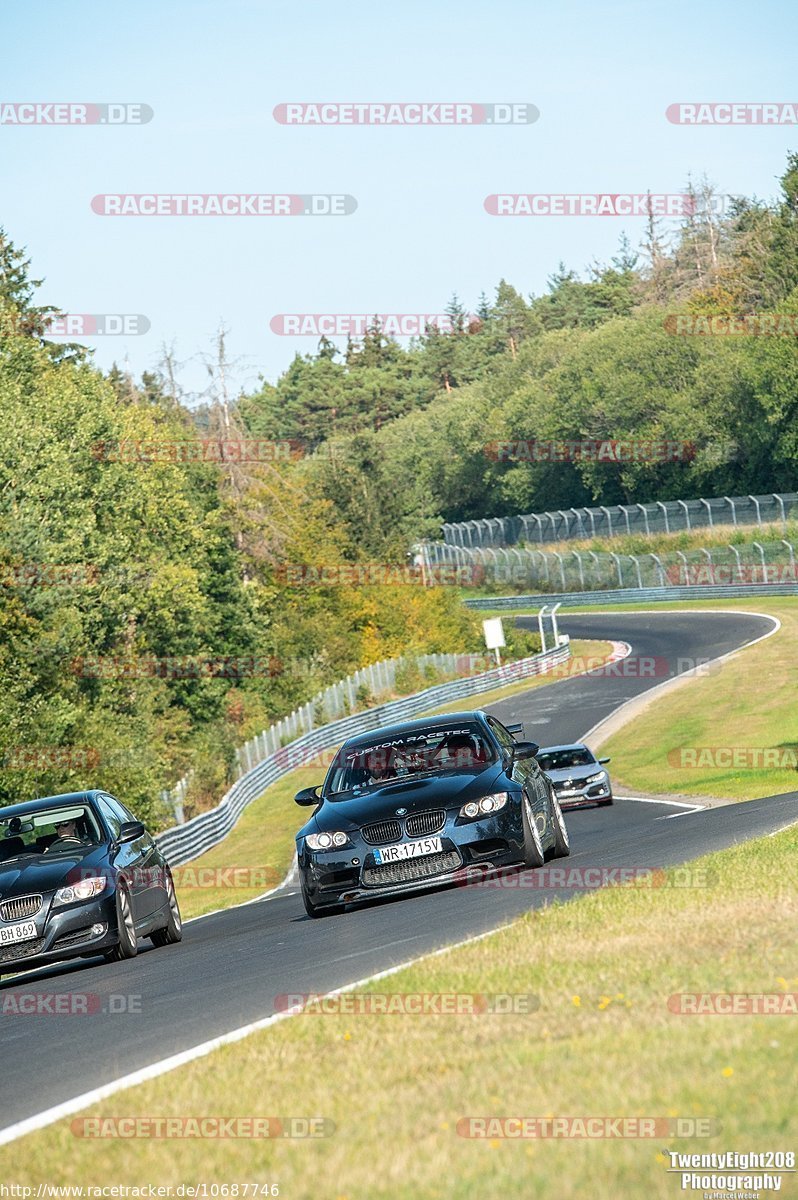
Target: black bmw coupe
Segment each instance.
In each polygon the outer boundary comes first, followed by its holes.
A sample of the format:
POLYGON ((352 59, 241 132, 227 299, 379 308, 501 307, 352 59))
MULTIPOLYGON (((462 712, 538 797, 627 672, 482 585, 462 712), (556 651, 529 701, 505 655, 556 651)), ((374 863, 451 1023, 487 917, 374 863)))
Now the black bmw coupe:
POLYGON ((536 868, 547 858, 568 855, 569 839, 562 811, 550 783, 536 762, 537 744, 515 739, 522 727, 507 727, 481 710, 416 720, 360 734, 345 743, 335 757, 321 787, 303 789, 295 797, 297 803, 316 810, 297 835, 297 852, 303 902, 312 918, 342 910, 347 903, 455 882, 472 870, 488 871, 514 864, 536 868))
POLYGON ((109 960, 131 958, 137 953, 139 937, 148 937, 157 947, 178 942, 182 935, 182 924, 172 876, 165 859, 143 825, 113 796, 97 790, 48 797, 0 808, 0 974, 78 957, 101 955, 109 960))

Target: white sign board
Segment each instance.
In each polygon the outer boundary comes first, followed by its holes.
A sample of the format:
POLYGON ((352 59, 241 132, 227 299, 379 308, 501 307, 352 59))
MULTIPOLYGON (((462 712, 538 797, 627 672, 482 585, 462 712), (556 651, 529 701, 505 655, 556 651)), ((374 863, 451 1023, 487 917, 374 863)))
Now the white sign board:
POLYGON ((483 630, 487 649, 497 649, 506 645, 502 622, 502 618, 490 618, 483 620, 483 630))

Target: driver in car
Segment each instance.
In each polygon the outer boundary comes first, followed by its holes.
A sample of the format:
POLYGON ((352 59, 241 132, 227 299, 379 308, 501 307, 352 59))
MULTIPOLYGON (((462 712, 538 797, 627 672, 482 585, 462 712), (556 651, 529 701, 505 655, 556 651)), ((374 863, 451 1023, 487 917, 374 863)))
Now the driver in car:
POLYGON ((55 822, 56 838, 47 848, 45 853, 56 849, 68 848, 74 845, 79 845, 83 843, 85 839, 78 834, 76 819, 70 819, 55 822))
POLYGON ((392 764, 392 751, 377 750, 368 756, 368 770, 371 784, 380 784, 393 777, 396 773, 392 764))

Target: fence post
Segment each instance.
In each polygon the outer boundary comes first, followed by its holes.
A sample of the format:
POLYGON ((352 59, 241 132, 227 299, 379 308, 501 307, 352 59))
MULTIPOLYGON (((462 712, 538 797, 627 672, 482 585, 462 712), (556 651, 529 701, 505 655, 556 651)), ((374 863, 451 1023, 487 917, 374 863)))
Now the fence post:
POLYGON ((607 518, 609 535, 610 537, 614 536, 611 516, 609 508, 604 506, 599 506, 602 512, 604 512, 607 518))
POLYGON ((572 507, 570 511, 574 513, 578 527, 579 534, 584 538, 585 534, 584 525, 582 515, 582 510, 572 507))
POLYGON ((617 554, 611 552, 610 557, 615 560, 616 565, 618 573, 618 584, 619 588, 623 588, 623 583, 622 570, 619 557, 617 554))
POLYGON ((757 525, 761 527, 762 523, 761 518, 760 503, 758 499, 754 496, 749 494, 748 498, 752 501, 756 508, 757 520, 757 525))
POLYGON ((639 503, 635 506, 643 512, 646 534, 648 536, 650 535, 650 531, 649 520, 647 509, 645 505, 639 503))
POLYGON ((538 625, 541 642, 541 650, 545 653, 547 648, 546 645, 545 629, 544 624, 544 618, 547 613, 547 606, 545 605, 538 611, 538 625))
POLYGON ((628 507, 623 505, 619 505, 620 510, 623 514, 625 518, 626 524, 627 535, 631 535, 630 521, 629 516, 629 512, 628 507))
POLYGON ((643 587, 639 561, 635 556, 630 554, 628 557, 634 562, 636 569, 637 576, 638 582, 638 588, 642 589, 643 587))
POLYGON ((665 529, 666 534, 670 533, 668 518, 668 514, 666 506, 664 502, 659 501, 657 504, 662 510, 664 519, 665 529))
POLYGON ((650 557, 656 562, 659 575, 659 587, 665 587, 665 574, 663 565, 660 558, 657 554, 651 553, 650 557))

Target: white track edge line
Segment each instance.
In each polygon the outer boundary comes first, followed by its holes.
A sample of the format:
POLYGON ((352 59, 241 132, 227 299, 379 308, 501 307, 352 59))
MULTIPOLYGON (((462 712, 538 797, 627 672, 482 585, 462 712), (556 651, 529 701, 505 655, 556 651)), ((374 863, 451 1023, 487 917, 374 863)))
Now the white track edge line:
MULTIPOLYGON (((253 1033, 271 1026, 279 1021, 298 1015, 296 1011, 273 1014, 145 1067, 0 1130, 0 1145, 5 1145, 125 1089, 158 1077, 211 1053, 214 1049, 242 1040, 253 1033)), ((325 995, 336 995, 389 976, 429 958, 435 957, 494 935, 504 929, 503 925, 494 929, 425 954, 332 991, 325 995)), ((774 621, 774 628, 767 633, 737 649, 710 661, 720 662, 770 636, 781 628, 781 621, 769 614, 745 612, 739 615, 755 615, 774 621)), ((231 908, 236 908, 259 902, 284 888, 294 871, 294 863, 281 884, 260 896, 231 908)), ((679 802, 650 800, 638 797, 623 797, 632 801, 675 805, 679 802)), ((231 909, 225 908, 190 919, 185 924, 231 909)), ((738 610, 704 610, 714 612, 737 612, 738 610)), ((615 613, 594 614, 584 615, 619 615, 615 613)))
MULTIPOLYGON (((592 726, 583 736, 581 740, 585 742, 592 737, 605 725, 643 698, 655 697, 661 691, 674 686, 677 681, 685 681, 697 677, 697 672, 702 668, 695 668, 672 677, 628 700, 592 726)), ((700 610, 668 610, 670 611, 694 615, 696 611, 711 613, 729 613, 737 615, 757 616, 773 622, 773 628, 767 632, 737 648, 718 657, 710 659, 706 665, 722 662, 744 651, 775 634, 782 628, 781 620, 771 614, 739 610, 715 610, 704 609, 700 610)), ((617 616, 617 613, 592 613, 585 616, 607 615, 617 616)), ((656 610, 639 610, 642 616, 645 612, 656 612, 656 610)))
MULTIPOLYGON (((292 1009, 262 1018, 113 1080, 0 1130, 0 1147, 28 1134, 39 1130, 119 1092, 152 1080, 211 1053, 218 1048, 237 1042, 278 1022, 301 1014, 302 1009, 292 1009)), ((505 923, 495 928, 429 952, 325 993, 325 997, 344 993, 392 975, 428 959, 442 955, 495 935, 507 927, 505 923)))

